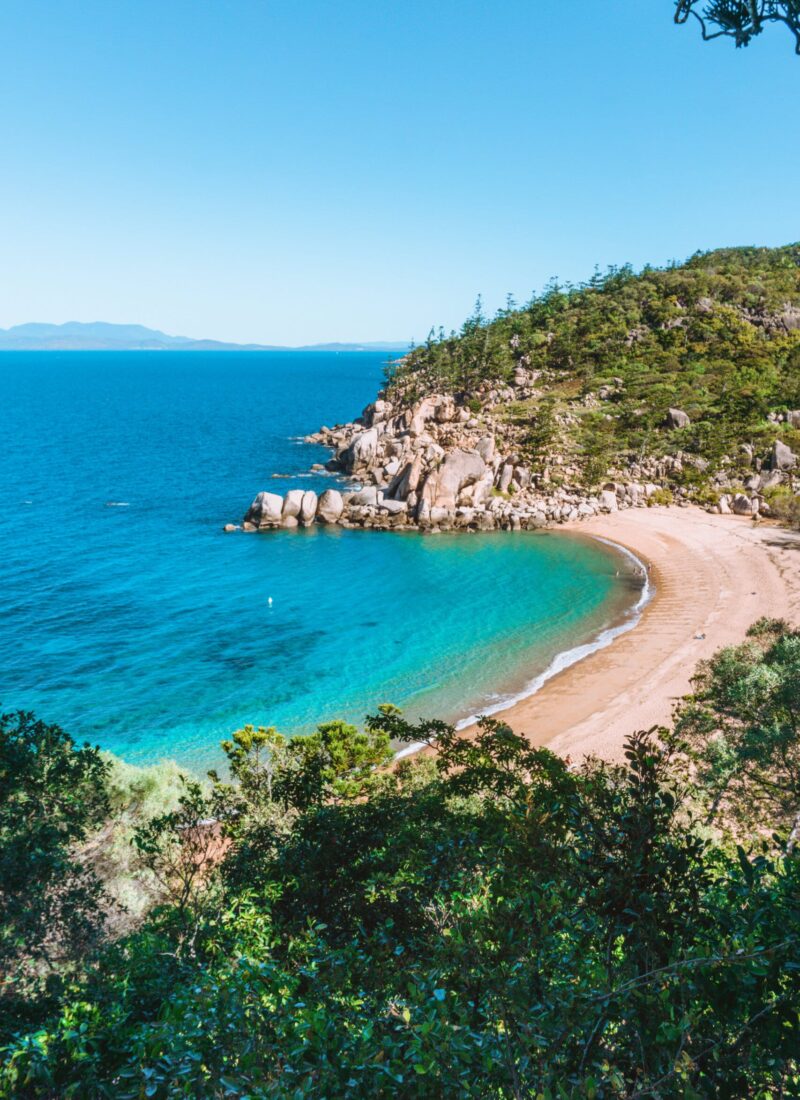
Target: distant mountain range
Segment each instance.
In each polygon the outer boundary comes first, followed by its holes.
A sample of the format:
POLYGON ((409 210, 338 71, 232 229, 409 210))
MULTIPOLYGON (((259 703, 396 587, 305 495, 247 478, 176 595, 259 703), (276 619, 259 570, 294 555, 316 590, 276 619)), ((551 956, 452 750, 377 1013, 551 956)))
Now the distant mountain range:
POLYGON ((41 323, 22 324, 0 331, 0 350, 62 351, 77 350, 95 350, 246 351, 280 350, 285 351, 340 351, 344 352, 369 351, 404 352, 411 346, 409 341, 350 343, 331 343, 291 347, 272 345, 241 344, 174 336, 136 324, 126 324, 69 322, 61 325, 41 323))

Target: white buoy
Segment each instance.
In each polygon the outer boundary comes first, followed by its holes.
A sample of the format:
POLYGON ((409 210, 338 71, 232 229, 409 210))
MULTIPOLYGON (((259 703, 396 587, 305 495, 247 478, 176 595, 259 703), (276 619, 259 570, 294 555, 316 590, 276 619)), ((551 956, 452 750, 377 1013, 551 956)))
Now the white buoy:
POLYGON ((267 601, 269 606, 272 606, 273 602, 273 598, 270 596, 267 601))

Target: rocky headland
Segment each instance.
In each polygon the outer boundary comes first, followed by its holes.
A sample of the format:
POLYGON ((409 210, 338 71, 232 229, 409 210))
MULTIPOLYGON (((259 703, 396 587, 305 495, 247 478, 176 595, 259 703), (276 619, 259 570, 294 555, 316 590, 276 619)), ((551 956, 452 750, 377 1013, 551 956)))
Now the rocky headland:
MULTIPOLYGON (((501 414, 510 402, 527 400, 536 395, 538 373, 519 368, 508 387, 485 386, 462 401, 450 394, 432 394, 408 403, 384 392, 353 422, 320 429, 305 440, 331 448, 332 456, 323 469, 347 479, 348 488, 330 488, 318 495, 314 491, 259 492, 244 517, 241 530, 253 531, 321 524, 388 529, 454 530, 537 529, 625 509, 673 504, 685 506, 696 499, 696 489, 680 483, 687 466, 704 473, 704 459, 681 452, 610 467, 608 479, 592 490, 581 484, 581 470, 557 447, 533 462, 520 448, 519 433, 501 414)), ((770 514, 764 491, 787 482, 799 463, 796 454, 776 437, 768 453, 760 454, 746 445, 708 480, 712 494, 705 506, 713 513, 746 515, 770 514)), ((664 432, 687 427, 689 417, 681 409, 670 409, 663 425, 664 432)), ((776 415, 776 429, 781 418, 800 428, 799 410, 776 415)), ((561 416, 560 429, 569 431, 570 417, 561 416)), ((599 404, 609 396, 602 392, 591 397, 599 404)))
POLYGON ((479 305, 458 332, 434 334, 391 367, 384 390, 353 422, 323 428, 306 439, 331 449, 328 463, 311 468, 338 476, 337 485, 323 492, 258 493, 241 524, 248 531, 322 523, 358 527, 469 531, 540 528, 634 508, 696 504, 714 514, 769 515, 800 525, 800 244, 776 249, 721 249, 663 269, 614 269, 576 288, 552 285, 522 308, 511 304, 490 320, 479 305))

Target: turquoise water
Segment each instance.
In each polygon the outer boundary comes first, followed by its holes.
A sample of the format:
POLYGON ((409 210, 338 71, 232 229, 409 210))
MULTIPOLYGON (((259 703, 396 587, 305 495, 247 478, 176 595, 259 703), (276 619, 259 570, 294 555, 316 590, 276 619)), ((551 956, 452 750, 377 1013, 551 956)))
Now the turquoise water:
POLYGON ((416 713, 456 719, 486 708, 545 668, 557 653, 587 640, 617 620, 632 598, 616 553, 581 539, 534 533, 440 536, 320 529, 252 535, 223 535, 222 524, 239 519, 257 490, 329 487, 332 478, 307 475, 310 464, 328 456, 323 449, 298 442, 298 435, 356 414, 379 386, 384 356, 375 354, 195 353, 0 354, 0 580, 0 707, 26 708, 137 763, 170 756, 198 768, 219 759, 218 741, 245 722, 274 724, 288 733, 338 715, 359 721, 381 701, 392 701, 416 713))

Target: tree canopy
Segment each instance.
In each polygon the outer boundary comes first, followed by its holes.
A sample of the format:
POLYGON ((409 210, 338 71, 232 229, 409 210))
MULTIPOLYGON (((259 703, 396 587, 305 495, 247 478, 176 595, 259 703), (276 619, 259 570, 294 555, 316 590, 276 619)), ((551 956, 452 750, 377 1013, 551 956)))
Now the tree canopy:
MULTIPOLYGON (((189 780, 177 809, 156 815, 136 833, 143 859, 166 885, 161 904, 132 930, 67 974, 55 995, 20 1007, 1 1052, 0 1094, 18 1097, 105 1097, 400 1098, 485 1097, 557 1100, 794 1096, 800 1092, 800 855, 791 835, 800 805, 797 766, 798 633, 781 622, 761 622, 742 646, 723 651, 699 670, 694 694, 680 706, 675 729, 634 733, 627 741, 624 766, 589 760, 578 767, 529 742, 500 721, 486 718, 470 740, 442 721, 409 722, 395 707, 382 707, 361 730, 330 722, 308 737, 286 740, 273 730, 245 728, 225 743, 230 773, 205 785, 189 780), (437 743, 436 757, 411 757, 386 770, 389 741, 437 743)), ((78 782, 91 758, 62 738, 59 751, 78 782)), ((63 768, 52 776, 57 805, 63 768)), ((19 760, 24 783, 31 759, 19 760)), ((14 723, 5 732, 14 749, 14 723)))
POLYGON ((100 937, 103 922, 99 907, 101 886, 93 873, 76 858, 75 846, 105 819, 109 809, 107 786, 108 766, 97 750, 87 745, 79 747, 60 727, 43 722, 27 712, 0 714, 0 1036, 18 1011, 26 1012, 37 989, 55 991, 72 963, 88 956, 100 937))

